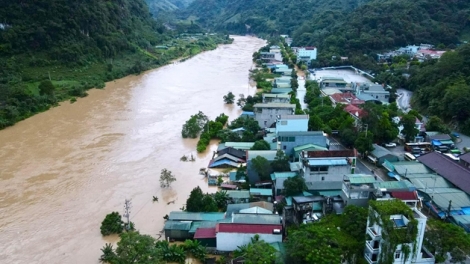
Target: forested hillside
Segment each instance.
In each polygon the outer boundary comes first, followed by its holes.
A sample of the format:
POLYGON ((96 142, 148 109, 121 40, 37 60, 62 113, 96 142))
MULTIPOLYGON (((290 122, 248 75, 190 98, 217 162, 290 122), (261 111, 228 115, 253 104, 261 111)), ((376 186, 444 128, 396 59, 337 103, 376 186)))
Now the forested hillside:
POLYGON ((370 0, 337 0, 335 1, 327 0, 240 0, 236 1, 224 0, 196 0, 180 15, 180 18, 186 19, 191 18, 204 26, 219 30, 226 30, 232 33, 245 34, 245 33, 266 34, 290 34, 294 31, 305 21, 317 16, 322 16, 323 12, 327 10, 348 11, 352 10, 370 0))
POLYGON ((409 88, 416 91, 413 98, 414 106, 429 115, 434 115, 438 116, 447 122, 455 125, 459 125, 463 132, 470 133, 470 44, 466 44, 453 51, 449 51, 444 54, 439 61, 432 61, 428 63, 421 64, 419 68, 414 71, 409 81, 409 88))
POLYGON ((307 21, 293 34, 295 45, 314 45, 319 47, 321 57, 320 60, 328 60, 333 55, 351 56, 351 54, 361 55, 366 54, 375 54, 374 52, 413 44, 428 43, 436 45, 441 44, 453 47, 459 42, 462 32, 469 28, 470 16, 470 1, 460 0, 445 1, 441 0, 417 0, 413 1, 403 0, 374 0, 359 7, 352 12, 329 11, 307 21))
POLYGON ((149 7, 150 11, 154 16, 158 17, 159 14, 163 12, 163 13, 168 12, 175 11, 186 8, 193 0, 145 0, 147 3, 149 7))
POLYGON ((179 33, 202 32, 196 24, 178 26, 176 31, 167 31, 164 26, 153 19, 144 0, 93 1, 89 0, 70 1, 62 0, 37 0, 35 1, 3 1, 0 10, 0 129, 48 108, 60 101, 71 98, 86 96, 86 90, 95 87, 104 87, 104 82, 162 65, 175 58, 194 55, 204 50, 216 48, 217 44, 229 40, 216 36, 202 36, 196 40, 192 39, 176 39, 179 33))

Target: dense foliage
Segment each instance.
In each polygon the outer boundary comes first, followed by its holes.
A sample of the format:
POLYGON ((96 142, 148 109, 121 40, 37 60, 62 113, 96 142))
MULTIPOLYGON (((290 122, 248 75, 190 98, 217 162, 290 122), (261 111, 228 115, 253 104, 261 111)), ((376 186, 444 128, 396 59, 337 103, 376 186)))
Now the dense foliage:
POLYGON ((188 254, 201 262, 202 262, 206 259, 206 249, 197 241, 187 240, 182 244, 176 245, 174 244, 170 245, 168 241, 158 241, 148 235, 143 235, 136 231, 134 232, 127 232, 120 235, 120 240, 117 244, 117 248, 115 250, 111 244, 106 244, 101 250, 103 253, 100 258, 100 262, 112 264, 135 263, 147 264, 170 263, 184 263, 188 254))
POLYGON ((214 193, 216 194, 203 193, 199 186, 194 188, 191 192, 189 197, 186 202, 186 211, 191 212, 217 212, 220 210, 224 210, 226 209, 228 197, 226 191, 221 191, 214 193))
POLYGON ((259 235, 256 234, 252 239, 251 237, 251 242, 245 245, 237 247, 239 248, 233 252, 234 257, 244 257, 244 263, 251 264, 255 264, 274 263, 276 260, 281 261, 281 259, 277 259, 276 253, 276 249, 263 240, 260 239, 259 235))
POLYGON ((302 192, 307 190, 308 189, 306 185, 304 177, 296 176, 294 177, 288 178, 284 181, 283 186, 285 190, 285 195, 288 196, 292 196, 302 194, 302 192))
POLYGON ((436 116, 440 118, 445 122, 460 126, 461 130, 468 133, 470 132, 470 108, 467 106, 470 105, 470 45, 466 44, 453 51, 449 51, 443 54, 439 61, 432 61, 422 64, 415 69, 409 81, 409 88, 416 91, 413 98, 414 107, 427 114, 436 116))
POLYGON ((289 230, 289 235, 286 244, 288 259, 288 263, 308 263, 317 264, 342 263, 345 259, 349 263, 358 263, 358 259, 362 258, 362 253, 364 248, 366 224, 367 220, 367 210, 350 205, 346 207, 343 215, 328 215, 318 222, 300 225, 299 227, 293 227, 289 230))
POLYGON ((198 137, 202 130, 203 130, 209 119, 208 118, 203 112, 200 111, 196 114, 191 116, 189 120, 186 121, 182 128, 182 137, 185 138, 194 138, 198 137))
POLYGON ((438 264, 446 261, 448 252, 451 255, 453 263, 464 263, 470 253, 470 235, 462 228, 454 224, 443 222, 439 220, 429 220, 427 229, 425 235, 424 243, 427 248, 435 257, 438 264))
POLYGON ((295 31, 293 45, 315 45, 319 50, 317 60, 313 63, 312 67, 351 64, 363 69, 375 71, 380 71, 381 67, 376 64, 376 54, 385 51, 412 44, 428 43, 438 46, 453 48, 461 42, 462 34, 467 34, 469 27, 470 2, 463 0, 450 1, 428 0, 409 1, 405 0, 373 0, 368 3, 360 6, 352 12, 346 12, 339 10, 324 11, 321 16, 314 16, 295 31), (340 56, 347 56, 348 60, 344 62, 340 60, 340 56))
POLYGON ((165 13, 178 10, 183 9, 189 5, 193 0, 145 0, 149 7, 150 11, 155 17, 159 17, 158 15, 162 13, 165 13))
POLYGON ((341 0, 337 1, 319 0, 305 0, 295 1, 289 0, 285 1, 277 0, 264 1, 258 0, 242 0, 238 1, 218 0, 194 0, 184 12, 180 15, 182 18, 195 17, 197 22, 205 26, 220 30, 227 30, 234 33, 242 34, 246 33, 285 34, 289 34, 296 30, 299 25, 304 21, 326 10, 331 9, 349 11, 369 0, 341 0))

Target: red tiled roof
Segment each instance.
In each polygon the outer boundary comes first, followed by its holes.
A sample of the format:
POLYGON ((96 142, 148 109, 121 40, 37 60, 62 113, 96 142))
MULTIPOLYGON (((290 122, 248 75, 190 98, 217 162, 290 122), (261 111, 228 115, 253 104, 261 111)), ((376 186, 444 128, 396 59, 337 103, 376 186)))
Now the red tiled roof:
POLYGON ((215 238, 216 236, 216 228, 214 227, 212 228, 198 228, 195 233, 194 238, 194 239, 201 238, 215 238))
POLYGON ((356 117, 360 117, 359 118, 363 117, 366 113, 364 110, 352 104, 348 104, 344 109, 344 111, 345 111, 356 117))
POLYGON ((357 156, 355 149, 351 150, 337 150, 317 151, 308 151, 307 153, 307 157, 310 158, 314 158, 333 157, 353 157, 357 156))
POLYGON ((404 191, 398 191, 394 192, 391 192, 392 197, 402 200, 418 200, 417 196, 415 191, 408 191, 410 192, 404 191))
POLYGON ((364 101, 359 99, 354 95, 351 93, 336 93, 330 96, 332 98, 334 102, 339 103, 351 104, 358 105, 363 104, 366 102, 364 101))
POLYGON ((236 233, 257 234, 272 234, 274 229, 278 229, 281 230, 283 226, 279 225, 272 225, 250 224, 243 224, 223 223, 219 223, 216 227, 216 233, 222 232, 227 233, 236 233))

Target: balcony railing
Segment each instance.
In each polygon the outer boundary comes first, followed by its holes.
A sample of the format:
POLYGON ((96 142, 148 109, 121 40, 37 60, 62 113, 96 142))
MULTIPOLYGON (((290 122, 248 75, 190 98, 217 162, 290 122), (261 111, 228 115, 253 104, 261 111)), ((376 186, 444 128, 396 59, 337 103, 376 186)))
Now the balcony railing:
POLYGON ((373 261, 366 253, 364 256, 367 262, 371 264, 376 264, 379 262, 377 260, 373 261))
POLYGON ((367 233, 370 235, 373 240, 376 240, 381 238, 381 234, 376 233, 376 232, 373 228, 369 227, 367 229, 367 233))
POLYGON ((370 251, 368 252, 374 253, 378 253, 379 249, 379 241, 378 243, 376 240, 374 244, 374 240, 367 240, 366 243, 366 248, 370 251))

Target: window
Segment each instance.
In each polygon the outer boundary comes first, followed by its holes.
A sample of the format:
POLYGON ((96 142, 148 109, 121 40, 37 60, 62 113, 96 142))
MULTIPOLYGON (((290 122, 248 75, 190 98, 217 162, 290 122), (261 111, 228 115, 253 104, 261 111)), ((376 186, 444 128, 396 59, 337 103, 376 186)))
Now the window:
POLYGON ((401 251, 396 251, 395 254, 395 259, 400 259, 401 257, 401 251))
POLYGON ((295 137, 289 137, 288 140, 288 142, 295 142, 295 137))
POLYGON ((286 150, 286 145, 284 145, 283 148, 283 150, 286 150))

